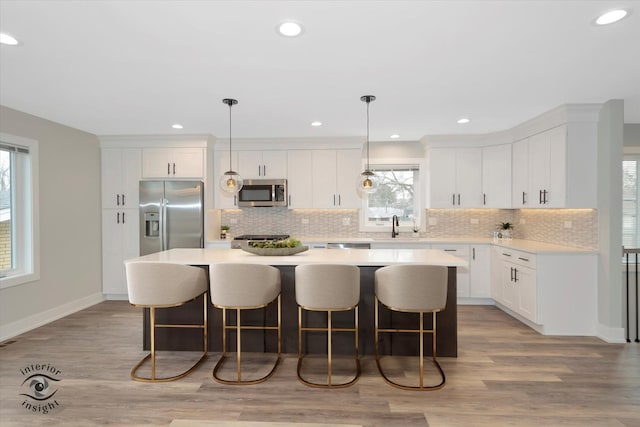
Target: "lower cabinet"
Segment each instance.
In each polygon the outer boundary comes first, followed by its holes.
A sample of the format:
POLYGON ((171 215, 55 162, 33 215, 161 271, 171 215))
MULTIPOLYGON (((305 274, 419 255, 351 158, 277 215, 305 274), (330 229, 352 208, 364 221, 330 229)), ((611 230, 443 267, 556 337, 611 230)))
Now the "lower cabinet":
MULTIPOLYGON (((471 271, 470 267, 458 267, 456 276, 457 284, 457 298, 467 298, 471 296, 470 287, 470 281, 471 271)), ((469 257, 470 251, 468 245, 460 244, 432 244, 432 249, 439 249, 464 260, 469 262, 469 257)))
POLYGON ((495 283, 492 288, 496 290, 493 297, 496 301, 534 323, 538 323, 537 302, 536 273, 536 256, 531 254, 499 247, 494 247, 494 254, 497 260, 494 264, 498 269, 494 277, 495 283))
POLYGON ((490 245, 470 245, 469 248, 470 255, 469 259, 470 277, 469 290, 471 298, 491 298, 491 277, 490 273, 491 257, 490 245))
POLYGON ((102 273, 103 293, 110 298, 123 298, 128 294, 124 266, 124 260, 139 256, 139 210, 135 209, 102 209, 102 244, 103 260, 102 273))

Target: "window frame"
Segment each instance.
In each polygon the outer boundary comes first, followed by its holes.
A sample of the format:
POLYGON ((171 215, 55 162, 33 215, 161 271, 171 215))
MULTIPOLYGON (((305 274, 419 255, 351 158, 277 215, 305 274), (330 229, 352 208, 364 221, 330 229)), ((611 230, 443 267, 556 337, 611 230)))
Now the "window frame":
MULTIPOLYGON (((421 232, 425 229, 425 222, 424 203, 425 197, 423 193, 425 186, 425 173, 424 162, 416 159, 394 159, 390 161, 378 162, 371 161, 369 166, 372 171, 397 169, 399 170, 411 168, 417 170, 418 174, 418 179, 414 183, 414 215, 417 216, 417 224, 421 232)), ((363 195, 361 202, 361 207, 359 217, 359 231, 371 233, 390 233, 392 229, 391 222, 374 225, 370 225, 367 215, 368 207, 368 195, 363 195)), ((401 221, 397 231, 402 232, 413 232, 413 222, 405 221, 401 221)))
POLYGON ((12 241, 16 243, 12 249, 12 255, 16 261, 16 268, 8 275, 0 278, 0 290, 15 286, 32 282, 40 279, 39 211, 38 207, 39 193, 39 164, 38 141, 0 132, 0 143, 10 146, 15 146, 27 148, 29 152, 28 156, 23 156, 15 162, 15 167, 12 171, 12 183, 15 187, 13 194, 12 204, 15 208, 12 219, 15 223, 15 235, 12 235, 12 241))
MULTIPOLYGON (((635 209, 636 221, 635 228, 636 228, 635 232, 636 236, 634 246, 630 248, 636 248, 640 247, 640 149, 636 150, 625 150, 623 157, 623 161, 636 161, 636 186, 635 209)), ((623 190, 622 223, 623 227, 621 230, 623 242, 624 240, 624 188, 623 190)))

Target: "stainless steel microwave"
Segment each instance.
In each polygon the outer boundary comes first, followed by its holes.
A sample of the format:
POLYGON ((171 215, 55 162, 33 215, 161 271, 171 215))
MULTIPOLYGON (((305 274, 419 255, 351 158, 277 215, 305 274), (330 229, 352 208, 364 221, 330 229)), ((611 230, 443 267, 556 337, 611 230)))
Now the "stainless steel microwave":
POLYGON ((258 180, 245 180, 243 186, 238 195, 238 207, 287 207, 287 179, 260 179, 258 180))

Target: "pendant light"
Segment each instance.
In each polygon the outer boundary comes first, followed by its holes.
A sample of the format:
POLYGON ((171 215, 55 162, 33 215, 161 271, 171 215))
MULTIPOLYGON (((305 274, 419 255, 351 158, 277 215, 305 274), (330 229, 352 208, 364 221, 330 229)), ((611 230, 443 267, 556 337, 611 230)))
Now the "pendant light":
POLYGON ((243 179, 238 173, 232 170, 232 140, 231 129, 232 131, 231 122, 231 107, 239 102, 234 99, 226 98, 221 101, 229 107, 229 170, 222 175, 219 183, 220 187, 224 192, 232 194, 238 193, 243 186, 243 179))
POLYGON ((366 102, 367 106, 367 127, 366 146, 367 158, 366 167, 364 171, 359 175, 358 182, 358 188, 362 193, 369 194, 374 193, 377 189, 378 184, 375 178, 375 174, 370 170, 369 157, 369 104, 377 98, 372 95, 365 95, 360 98, 361 101, 366 102))

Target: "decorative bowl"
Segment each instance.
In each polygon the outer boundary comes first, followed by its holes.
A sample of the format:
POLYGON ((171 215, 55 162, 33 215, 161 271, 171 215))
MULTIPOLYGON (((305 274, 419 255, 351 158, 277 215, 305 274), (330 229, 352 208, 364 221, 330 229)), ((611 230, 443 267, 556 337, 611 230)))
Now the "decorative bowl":
POLYGON ((262 256, 287 256, 294 255, 298 253, 303 252, 308 250, 308 246, 300 246, 289 248, 260 248, 251 246, 247 243, 243 243, 241 246, 242 250, 250 253, 262 256))

